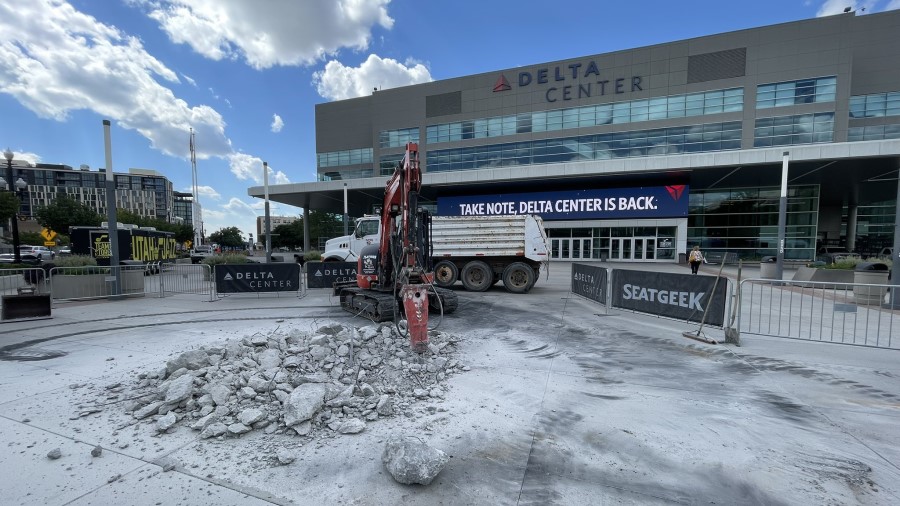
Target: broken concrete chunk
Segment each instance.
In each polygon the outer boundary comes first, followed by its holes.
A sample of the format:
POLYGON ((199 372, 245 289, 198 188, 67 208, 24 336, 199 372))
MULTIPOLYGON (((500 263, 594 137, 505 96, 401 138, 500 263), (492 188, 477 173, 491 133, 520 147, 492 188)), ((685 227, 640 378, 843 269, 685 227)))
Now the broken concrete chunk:
POLYGON ((282 449, 277 450, 276 457, 278 461, 281 465, 286 465, 292 463, 295 459, 293 453, 286 449, 282 449))
POLYGON ((216 422, 206 427, 206 428, 201 431, 200 437, 204 439, 223 435, 229 429, 226 425, 220 422, 216 422))
POLYGON ((311 421, 304 421, 294 426, 293 429, 297 435, 302 436, 306 436, 310 434, 312 429, 311 421))
POLYGON ((102 448, 100 445, 96 445, 91 451, 91 456, 94 457, 100 457, 102 453, 102 448))
POLYGON ((310 419, 314 414, 322 408, 326 391, 325 385, 318 383, 307 383, 301 385, 294 389, 284 407, 284 419, 285 425, 289 427, 310 419))
POLYGON ((165 403, 162 401, 157 401, 151 403, 136 411, 135 411, 133 416, 137 419, 144 419, 158 412, 158 408, 165 403))
POLYGON ((282 362, 279 351, 275 349, 267 349, 257 354, 256 360, 259 364, 259 368, 266 370, 280 367, 282 362))
POLYGON ((185 368, 191 370, 197 370, 210 364, 207 353, 204 351, 199 349, 197 350, 191 350, 183 353, 175 359, 166 363, 166 372, 170 374, 181 368, 185 368))
POLYGON ((184 375, 172 381, 169 385, 165 393, 165 402, 168 404, 177 404, 191 397, 193 390, 193 376, 189 375, 184 375))
POLYGON ((227 429, 229 435, 240 435, 248 432, 252 430, 251 428, 247 426, 242 423, 235 423, 228 426, 227 429))
POLYGON ((264 419, 266 415, 263 411, 255 408, 244 409, 238 416, 238 420, 245 425, 249 426, 254 424, 264 419))
POLYGON ((162 433, 167 431, 175 425, 178 421, 176 416, 174 412, 169 412, 168 414, 158 419, 156 423, 156 428, 158 432, 162 433))
POLYGON ((61 455, 61 450, 60 448, 56 448, 47 453, 47 458, 54 460, 61 458, 62 454, 61 455))
POLYGON ((362 420, 357 418, 353 418, 342 422, 341 422, 337 429, 338 432, 342 434, 356 434, 363 431, 366 427, 366 423, 362 420))
POLYGON ((231 394, 231 389, 224 385, 220 384, 215 384, 209 389, 209 393, 215 405, 220 406, 226 404, 231 394))
POLYGON ((447 454, 422 442, 416 438, 410 437, 394 437, 388 441, 382 456, 382 461, 388 471, 395 480, 403 484, 414 484, 429 485, 450 460, 447 454))
POLYGON ((389 395, 383 394, 385 395, 381 395, 375 409, 378 414, 384 416, 389 416, 393 415, 394 411, 393 400, 389 395))

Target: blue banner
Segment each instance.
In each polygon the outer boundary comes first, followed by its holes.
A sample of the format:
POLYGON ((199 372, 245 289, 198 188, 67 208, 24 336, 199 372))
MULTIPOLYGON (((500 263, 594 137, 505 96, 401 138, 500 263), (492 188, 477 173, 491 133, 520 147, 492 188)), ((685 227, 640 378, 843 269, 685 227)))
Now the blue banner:
POLYGON ((444 197, 438 197, 438 214, 442 216, 480 216, 536 214, 547 220, 604 219, 684 217, 688 216, 688 185, 674 185, 670 186, 628 188, 590 189, 565 191, 444 197))

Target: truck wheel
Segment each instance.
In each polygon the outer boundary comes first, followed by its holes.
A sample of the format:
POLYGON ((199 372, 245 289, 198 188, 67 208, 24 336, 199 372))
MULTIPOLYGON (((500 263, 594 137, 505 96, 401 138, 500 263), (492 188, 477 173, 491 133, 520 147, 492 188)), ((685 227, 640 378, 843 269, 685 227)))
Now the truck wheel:
POLYGON ((435 284, 441 287, 449 287, 456 283, 459 277, 459 272, 457 266, 452 262, 446 260, 442 260, 437 263, 434 268, 434 278, 435 284))
POLYGON ((535 282, 535 274, 533 269, 527 264, 520 262, 515 262, 505 268, 503 274, 503 280, 505 288, 512 293, 526 293, 531 289, 535 282))
POLYGON ((471 261, 465 265, 461 274, 461 279, 464 286, 468 291, 481 292, 485 291, 492 285, 493 279, 493 274, 491 269, 484 261, 471 261))

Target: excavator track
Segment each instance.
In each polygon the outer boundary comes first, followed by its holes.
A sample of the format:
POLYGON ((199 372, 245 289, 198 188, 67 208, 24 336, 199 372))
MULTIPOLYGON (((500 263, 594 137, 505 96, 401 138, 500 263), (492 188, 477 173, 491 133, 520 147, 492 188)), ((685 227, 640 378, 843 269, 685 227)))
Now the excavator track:
MULTIPOLYGON (((354 286, 336 286, 335 290, 340 299, 341 307, 345 310, 356 315, 365 317, 375 322, 380 322, 393 320, 395 308, 398 303, 392 293, 359 288, 354 286)), ((458 298, 456 293, 451 290, 437 287, 429 286, 429 306, 433 311, 443 309, 443 314, 450 314, 458 308, 458 298), (440 305, 435 296, 440 297, 440 305)))

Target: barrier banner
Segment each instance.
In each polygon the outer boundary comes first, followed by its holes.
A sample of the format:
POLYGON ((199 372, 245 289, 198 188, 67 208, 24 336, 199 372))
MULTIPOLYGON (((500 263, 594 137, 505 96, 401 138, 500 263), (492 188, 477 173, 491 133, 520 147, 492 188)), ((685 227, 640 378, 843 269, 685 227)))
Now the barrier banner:
POLYGON ((357 262, 315 262, 309 261, 305 264, 307 271, 307 286, 310 288, 331 288, 335 281, 347 281, 356 280, 357 266, 357 262))
POLYGON ((606 304, 607 288, 607 272, 606 268, 584 264, 572 263, 572 282, 571 291, 576 294, 593 300, 602 304, 606 304))
POLYGON ((295 291, 300 290, 300 266, 294 263, 278 264, 270 263, 268 264, 224 264, 216 265, 214 269, 215 273, 216 290, 220 293, 270 292, 295 291))
POLYGON ((612 276, 612 306, 671 318, 699 323, 712 295, 712 301, 704 324, 720 327, 724 325, 727 281, 724 277, 720 280, 713 295, 712 291, 716 278, 712 276, 651 272, 615 269, 612 276))

